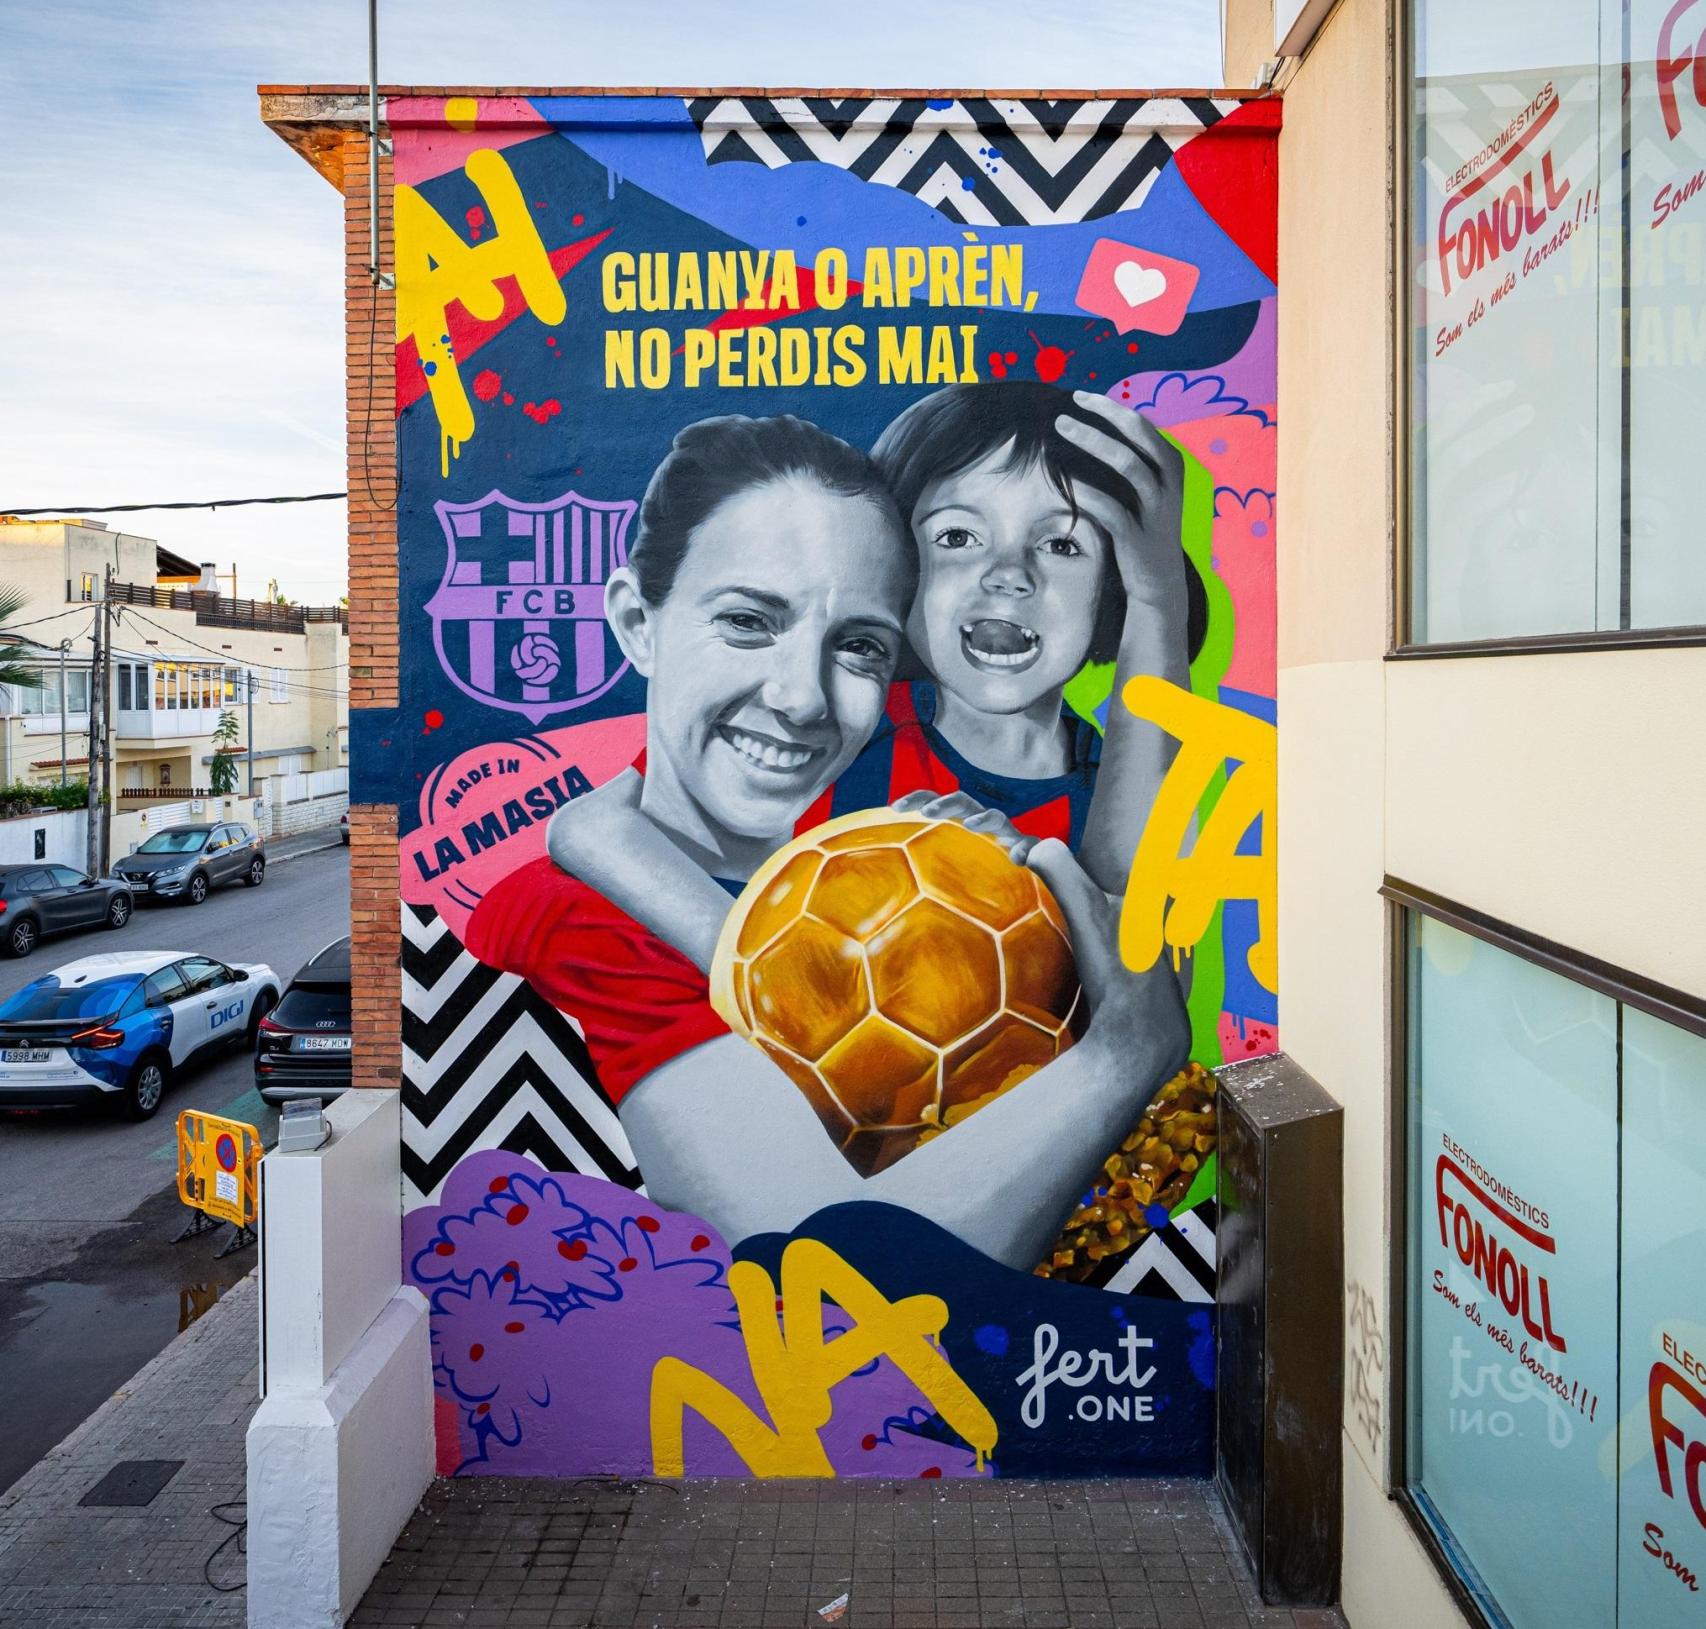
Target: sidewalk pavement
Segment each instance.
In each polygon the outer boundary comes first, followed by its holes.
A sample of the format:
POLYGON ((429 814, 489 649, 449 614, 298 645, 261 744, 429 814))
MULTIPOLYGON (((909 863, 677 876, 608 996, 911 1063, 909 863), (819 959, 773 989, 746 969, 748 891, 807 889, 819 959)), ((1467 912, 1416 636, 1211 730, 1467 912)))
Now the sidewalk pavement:
POLYGON ((1182 1480, 1074 1482, 987 1481, 603 1482, 469 1478, 434 1483, 351 1620, 351 1629, 498 1629, 689 1629, 816 1629, 833 1622, 850 1629, 1345 1629, 1338 1612, 1264 1609, 1211 1484, 1182 1480))
MULTIPOLYGON (((101 1625, 121 1629, 188 1629, 243 1625, 245 1562, 239 1528, 213 1514, 217 1506, 241 1524, 245 1494, 244 1434, 257 1400, 258 1286, 251 1273, 0 1497, 0 1624, 9 1629, 101 1625), (79 1504, 117 1464, 149 1460, 183 1462, 148 1504, 128 1507, 79 1504)), ((9 1405, 26 1409, 28 1398, 16 1398, 9 1405)))
MULTIPOLYGON (((1263 1608, 1212 1485, 1189 1480, 1075 1481, 554 1481, 471 1478, 434 1482, 350 1622, 385 1629, 776 1629, 1132 1629, 1345 1629, 1338 1612, 1263 1608)), ((0 1624, 7 1629, 238 1629, 245 1622, 244 1439, 257 1394, 257 1281, 251 1273, 0 1498, 0 1624), (182 1461, 148 1503, 129 1507, 80 1504, 115 1467, 129 1461, 182 1461)))
POLYGON ((341 827, 335 822, 328 826, 265 840, 265 851, 269 865, 328 847, 338 846, 342 843, 341 827))

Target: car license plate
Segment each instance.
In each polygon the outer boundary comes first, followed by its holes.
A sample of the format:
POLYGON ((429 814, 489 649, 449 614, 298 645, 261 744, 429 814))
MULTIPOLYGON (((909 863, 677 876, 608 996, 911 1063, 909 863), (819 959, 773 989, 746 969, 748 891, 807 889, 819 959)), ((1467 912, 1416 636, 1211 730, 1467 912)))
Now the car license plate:
POLYGON ((349 1051, 351 1047, 351 1037, 346 1035, 330 1036, 309 1035, 297 1037, 298 1050, 307 1051, 349 1051))
POLYGON ((30 1048, 28 1049, 8 1049, 0 1050, 0 1063, 8 1064, 25 1063, 46 1063, 52 1055, 49 1049, 30 1048))

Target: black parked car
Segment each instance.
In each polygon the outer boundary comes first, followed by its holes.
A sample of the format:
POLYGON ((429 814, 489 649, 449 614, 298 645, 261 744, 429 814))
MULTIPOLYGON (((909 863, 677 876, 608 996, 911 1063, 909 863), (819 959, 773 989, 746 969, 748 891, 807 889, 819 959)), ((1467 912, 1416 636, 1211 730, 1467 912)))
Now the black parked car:
POLYGON ((202 903, 212 888, 235 880, 256 888, 264 881, 266 864, 263 841, 252 827, 240 822, 173 826, 152 834, 135 852, 113 864, 112 875, 139 896, 180 899, 194 905, 202 903))
POLYGON ((69 866, 37 863, 0 866, 0 942, 11 957, 27 956, 44 935, 95 925, 121 929, 133 914, 130 889, 121 882, 93 878, 69 866))
POLYGON ((277 1005, 259 1022, 254 1074, 261 1098, 274 1106, 300 1098, 330 1099, 349 1086, 351 1078, 352 1015, 349 935, 323 948, 297 972, 277 1005))

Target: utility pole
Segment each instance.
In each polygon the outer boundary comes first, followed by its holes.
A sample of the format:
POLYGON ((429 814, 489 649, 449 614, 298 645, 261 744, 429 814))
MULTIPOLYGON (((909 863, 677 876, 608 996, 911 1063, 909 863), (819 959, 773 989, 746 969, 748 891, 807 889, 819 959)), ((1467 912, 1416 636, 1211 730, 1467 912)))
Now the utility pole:
POLYGON ((62 638, 59 644, 59 687, 61 766, 60 785, 65 788, 68 780, 67 747, 66 688, 66 655, 70 640, 62 638))
POLYGON ((103 724, 101 679, 104 673, 103 647, 107 632, 107 609, 110 602, 104 595, 97 609, 93 627, 94 646, 90 677, 89 720, 89 746, 86 809, 86 873, 97 878, 104 875, 100 802, 103 724))

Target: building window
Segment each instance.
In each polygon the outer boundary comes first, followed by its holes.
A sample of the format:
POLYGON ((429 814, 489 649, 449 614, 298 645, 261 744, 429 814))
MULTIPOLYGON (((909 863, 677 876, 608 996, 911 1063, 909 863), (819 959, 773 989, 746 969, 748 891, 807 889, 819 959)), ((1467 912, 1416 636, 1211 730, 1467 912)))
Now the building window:
POLYGON ((170 788, 172 784, 171 775, 171 766, 169 762, 163 761, 159 764, 159 786, 163 789, 170 788))
POLYGON ((148 694, 148 667, 144 664, 137 664, 134 668, 134 692, 135 704, 138 710, 147 710, 149 705, 148 694))
POLYGON ((1706 1251, 1706 1039, 1428 916, 1408 916, 1407 1404, 1404 1467, 1408 1491, 1489 1620, 1518 1629, 1644 1629, 1692 1621, 1692 1594, 1663 1556, 1706 1578, 1706 1445, 1706 1396, 1706 1251))
POLYGON ((119 710, 132 710, 132 676, 130 664, 122 664, 117 668, 118 704, 119 710))
POLYGON ((271 670, 270 701, 276 703, 288 702, 290 698, 287 668, 280 666, 273 666, 271 670))
MULTIPOLYGON (((43 671, 43 682, 40 687, 28 689, 17 687, 18 712, 25 716, 58 716, 61 710, 60 697, 60 677, 57 670, 43 671)), ((89 707, 89 671, 84 670, 67 670, 65 677, 66 714, 86 715, 89 707)))
POLYGON ((1631 0, 1621 8, 1601 0, 1412 0, 1409 204, 1410 549, 1407 641, 1422 644, 1541 635, 1603 635, 1706 624, 1706 562, 1684 472, 1697 460, 1697 427, 1706 415, 1706 103, 1697 0, 1631 0))

